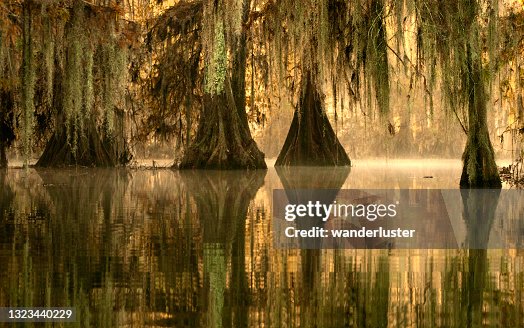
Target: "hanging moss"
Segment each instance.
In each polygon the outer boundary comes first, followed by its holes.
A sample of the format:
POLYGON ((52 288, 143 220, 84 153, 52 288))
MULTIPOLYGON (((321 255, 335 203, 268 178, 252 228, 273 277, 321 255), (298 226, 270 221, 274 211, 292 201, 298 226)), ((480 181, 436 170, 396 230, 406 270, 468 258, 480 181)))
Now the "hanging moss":
POLYGON ((126 48, 120 46, 117 41, 113 43, 102 47, 103 77, 103 84, 102 111, 103 127, 101 130, 102 140, 108 151, 115 159, 117 164, 124 165, 128 163, 132 157, 129 151, 125 129, 126 125, 125 104, 127 73, 128 53, 126 48))
POLYGON ((210 55, 210 60, 207 67, 206 75, 205 92, 214 95, 222 93, 226 76, 227 66, 227 51, 225 43, 224 27, 223 23, 220 21, 215 24, 213 43, 211 48, 212 52, 210 55))
POLYGON ((333 66, 332 60, 333 58, 331 53, 326 51, 326 49, 329 49, 329 20, 327 4, 329 1, 317 0, 315 4, 315 9, 318 13, 318 43, 316 51, 317 51, 316 58, 317 56, 319 64, 318 67, 319 75, 327 81, 329 74, 329 69, 333 66), (328 72, 324 72, 324 67, 328 67, 328 72))
POLYGON ((53 89, 54 67, 54 53, 55 45, 53 29, 51 20, 47 12, 47 10, 43 10, 44 15, 43 20, 43 59, 45 67, 45 77, 46 85, 45 92, 48 104, 52 104, 53 89))
MULTIPOLYGON (((386 23, 386 6, 392 10, 398 10, 398 20, 404 14, 403 1, 391 3, 385 0, 357 0, 353 1, 331 0, 314 0, 300 1, 284 0, 277 3, 278 10, 270 11, 264 23, 268 31, 271 54, 277 65, 271 66, 271 70, 275 69, 284 72, 273 75, 270 71, 269 76, 280 78, 274 84, 291 86, 290 100, 294 103, 299 99, 297 86, 301 78, 300 72, 314 72, 314 82, 318 90, 323 90, 332 79, 350 89, 351 101, 364 101, 366 106, 375 106, 381 114, 386 114, 389 110, 390 85, 386 23), (287 72, 292 66, 291 79, 287 72)), ((402 38, 403 34, 399 32, 399 45, 402 38)), ((339 97, 343 96, 344 92, 339 92, 339 97)))
MULTIPOLYGON (((53 100, 51 105, 56 128, 37 164, 43 166, 83 165, 110 166, 117 164, 118 153, 126 152, 118 148, 125 145, 125 140, 117 145, 113 141, 113 133, 115 128, 114 115, 116 108, 123 108, 124 104, 127 63, 127 52, 121 31, 114 26, 121 24, 111 9, 97 10, 96 6, 82 1, 72 1, 72 8, 54 7, 52 28, 55 32, 50 43, 54 43, 54 54, 46 56, 47 49, 44 42, 42 62, 53 62, 53 100), (54 58, 50 60, 45 58, 49 56, 54 58)), ((123 124, 119 121, 119 127, 123 128, 123 124)))
POLYGON ((105 130, 107 134, 113 133, 115 125, 115 108, 123 108, 123 102, 127 64, 127 52, 115 42, 104 45, 102 49, 103 64, 104 70, 102 71, 103 77, 103 89, 102 106, 104 118, 105 130))
POLYGON ((83 122, 84 121, 89 119, 93 110, 94 102, 94 83, 93 76, 94 56, 94 52, 92 48, 88 46, 84 51, 85 73, 84 71, 85 80, 83 94, 83 98, 84 102, 83 104, 84 108, 82 118, 83 122))
POLYGON ((225 27, 225 31, 229 34, 229 38, 239 37, 242 27, 242 8, 244 0, 224 0, 225 27))
POLYGON ((67 137, 67 141, 71 148, 75 157, 78 148, 79 138, 83 133, 82 106, 84 78, 84 66, 83 57, 86 42, 82 31, 83 21, 83 15, 84 7, 77 1, 73 10, 71 26, 68 32, 68 39, 67 60, 65 72, 64 104, 65 122, 67 137))
POLYGON ((369 70, 379 111, 383 114, 389 112, 389 93, 390 95, 388 54, 386 28, 384 20, 385 12, 384 0, 371 0, 370 15, 368 19, 369 35, 369 40, 365 51, 369 57, 367 57, 365 65, 369 65, 369 70))
POLYGON ((32 32, 33 34, 33 18, 31 4, 30 2, 24 2, 23 7, 23 31, 22 76, 22 100, 23 122, 23 142, 24 164, 26 167, 29 163, 31 152, 31 137, 33 130, 34 97, 35 93, 35 77, 33 43, 32 32))
MULTIPOLYGON (((490 89, 489 85, 494 68, 494 60, 496 56, 495 45, 495 36, 497 28, 498 5, 490 0, 486 6, 479 1, 467 0, 447 1, 424 4, 417 8, 419 17, 418 22, 420 30, 424 31, 423 35, 417 39, 417 45, 423 54, 424 61, 435 67, 439 66, 444 102, 448 108, 452 110, 457 118, 467 117, 467 122, 460 122, 468 136, 463 158, 464 166, 460 183, 461 187, 487 187, 500 188, 501 184, 487 127, 487 118, 486 114, 490 97, 486 89, 490 89), (419 43, 423 40, 424 44, 419 43)), ((436 76, 433 70, 432 79, 436 76)))
MULTIPOLYGON (((180 163, 174 166, 183 169, 252 169, 265 168, 264 155, 257 147, 252 138, 245 109, 246 91, 246 61, 248 36, 245 29, 241 29, 240 35, 236 36, 224 22, 225 12, 225 1, 215 1, 209 0, 204 2, 202 25, 202 37, 204 72, 205 77, 203 87, 202 108, 200 112, 200 118, 196 134, 180 163)), ((244 0, 239 14, 242 19, 242 27, 248 23, 250 4, 244 0)))

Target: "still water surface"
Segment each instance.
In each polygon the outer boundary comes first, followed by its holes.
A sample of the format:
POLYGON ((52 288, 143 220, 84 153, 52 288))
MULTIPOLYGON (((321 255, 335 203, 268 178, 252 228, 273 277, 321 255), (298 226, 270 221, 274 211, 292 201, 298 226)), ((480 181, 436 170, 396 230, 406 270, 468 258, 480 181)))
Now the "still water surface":
POLYGON ((93 327, 468 327, 524 327, 524 251, 513 250, 273 250, 271 235, 271 196, 274 188, 399 188, 457 188, 461 170, 459 161, 407 161, 356 161, 351 171, 343 169, 270 170, 255 172, 239 171, 235 172, 102 169, 38 170, 12 169, 0 175, 0 306, 75 306, 78 322, 66 326, 93 327))

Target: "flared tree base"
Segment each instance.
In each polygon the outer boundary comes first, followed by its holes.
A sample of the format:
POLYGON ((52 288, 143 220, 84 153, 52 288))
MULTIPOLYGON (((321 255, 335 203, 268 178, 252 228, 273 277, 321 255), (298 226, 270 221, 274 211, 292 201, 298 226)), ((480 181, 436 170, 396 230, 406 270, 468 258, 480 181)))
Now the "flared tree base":
POLYGON ((234 106, 230 106, 231 102, 227 101, 225 94, 213 96, 205 96, 204 107, 204 112, 201 117, 197 134, 195 139, 187 151, 180 164, 173 167, 183 169, 217 169, 221 170, 238 169, 266 169, 267 166, 264 160, 264 153, 259 150, 255 142, 252 138, 247 124, 247 120, 244 122, 234 106))
MULTIPOLYGON (((483 143, 479 143, 473 146, 472 143, 468 142, 463 157, 463 168, 460 183, 460 188, 491 188, 496 189, 501 188, 501 181, 494 157, 494 153, 491 144, 483 143)), ((490 142, 488 138, 486 142, 490 142)))
POLYGON ((68 141, 65 129, 61 129, 57 132, 55 132, 47 144, 43 153, 36 164, 37 167, 58 167, 73 166, 77 165, 81 166, 98 167, 111 167, 116 165, 116 159, 111 156, 106 147, 101 140, 97 131, 92 123, 86 129, 84 138, 79 138, 76 153, 68 141))
POLYGON ((203 140, 196 145, 191 147, 187 152, 179 166, 175 164, 174 168, 185 169, 216 169, 220 170, 243 169, 266 169, 267 166, 264 160, 264 154, 258 148, 253 140, 249 143, 245 144, 241 143, 233 145, 230 145, 224 142, 219 142, 214 136, 203 140))
POLYGON ((295 111, 290 129, 283 147, 274 166, 350 166, 351 162, 343 147, 340 143, 325 113, 322 109, 322 104, 320 95, 311 81, 310 75, 306 75, 301 97, 298 110, 295 111))

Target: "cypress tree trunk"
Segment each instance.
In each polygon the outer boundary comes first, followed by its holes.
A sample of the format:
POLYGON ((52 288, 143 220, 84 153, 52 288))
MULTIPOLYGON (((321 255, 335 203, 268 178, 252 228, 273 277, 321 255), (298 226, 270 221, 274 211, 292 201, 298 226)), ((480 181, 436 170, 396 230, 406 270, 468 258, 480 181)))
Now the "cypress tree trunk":
POLYGON ((283 147, 274 166, 348 166, 352 163, 349 158, 334 132, 326 114, 322 109, 322 104, 319 92, 312 83, 309 71, 304 76, 302 84, 302 91, 298 109, 295 112, 290 129, 283 147))
MULTIPOLYGON (((237 45, 233 57, 232 72, 226 72, 224 91, 216 95, 204 94, 203 108, 200 118, 196 136, 187 151, 179 166, 180 169, 263 169, 267 168, 264 158, 264 154, 259 149, 251 135, 245 110, 245 78, 247 37, 244 28, 237 39, 232 42, 237 45)), ((242 24, 247 23, 250 5, 250 0, 243 0, 242 24)))
POLYGON ((47 144, 43 153, 36 164, 39 167, 59 167, 79 165, 82 166, 107 167, 116 166, 116 159, 107 150, 100 137, 93 120, 89 120, 85 129, 83 137, 78 130, 78 137, 79 143, 75 152, 68 140, 65 126, 59 125, 47 144))
POLYGON ((46 146, 41 156, 36 164, 39 167, 60 167, 73 165, 107 167, 116 165, 116 159, 110 153, 102 141, 93 118, 86 121, 83 133, 77 130, 74 131, 77 135, 78 144, 75 152, 68 139, 67 130, 65 125, 64 106, 62 91, 63 85, 63 68, 56 62, 53 86, 53 105, 58 111, 57 121, 55 131, 46 146))
POLYGON ((4 90, 0 89, 0 168, 5 168, 8 166, 8 162, 6 154, 7 150, 15 138, 14 129, 14 122, 13 118, 14 114, 14 97, 13 93, 8 90, 4 90))
POLYGON ((23 136, 24 166, 28 166, 31 150, 32 119, 34 108, 34 86, 35 78, 33 54, 32 15, 32 0, 27 0, 22 3, 22 65, 21 69, 22 81, 22 108, 23 136))
MULTIPOLYGON (((97 52, 98 44, 93 44, 97 40, 82 34, 85 29, 94 19, 103 24, 107 23, 107 28, 113 32, 110 24, 104 18, 105 14, 92 12, 92 8, 81 1, 73 1, 63 33, 63 42, 57 45, 58 51, 54 51, 53 98, 52 106, 55 120, 54 132, 36 165, 43 167, 60 167, 73 165, 105 167, 114 166, 120 162, 125 162, 129 157, 123 135, 123 113, 115 108, 115 100, 107 96, 107 90, 112 91, 116 88, 117 70, 123 69, 118 62, 117 55, 106 55, 107 47, 97 52), (118 126, 113 126, 113 121, 101 127, 101 114, 114 114, 118 126), (100 104, 95 101, 97 92, 102 92, 100 99, 100 104), (100 76, 92 76, 95 71, 100 71, 100 76), (108 131, 113 127, 115 131, 108 131), (100 109, 108 112, 103 113, 100 109)), ((115 44, 110 44, 108 48, 112 48, 115 44)), ((118 16, 111 16, 114 20, 118 16)), ((110 43, 114 40, 105 40, 110 43)))
POLYGON ((229 78, 226 77, 225 91, 218 95, 204 95, 203 107, 196 136, 186 153, 179 167, 181 169, 265 169, 264 155, 258 148, 249 131, 247 120, 247 116, 240 114, 236 106, 229 78))
POLYGON ((390 135, 394 135, 393 152, 393 156, 402 156, 407 157, 412 156, 419 151, 416 147, 417 144, 414 139, 411 127, 411 110, 407 110, 402 119, 400 127, 397 134, 395 134, 395 131, 390 131, 390 135))
POLYGON ((109 133, 105 133, 102 144, 107 151, 110 156, 117 165, 126 165, 132 160, 133 156, 129 148, 129 145, 127 141, 125 132, 126 128, 125 119, 125 112, 115 106, 114 111, 114 115, 115 125, 113 131, 109 133))
POLYGON ((468 71, 467 75, 468 97, 468 111, 469 125, 467 142, 463 156, 463 169, 460 184, 460 188, 501 188, 501 182, 494 156, 494 151, 489 136, 487 121, 487 115, 486 96, 484 82, 482 78, 482 70, 479 56, 475 59, 471 52, 471 48, 468 44, 467 55, 467 63, 468 71))

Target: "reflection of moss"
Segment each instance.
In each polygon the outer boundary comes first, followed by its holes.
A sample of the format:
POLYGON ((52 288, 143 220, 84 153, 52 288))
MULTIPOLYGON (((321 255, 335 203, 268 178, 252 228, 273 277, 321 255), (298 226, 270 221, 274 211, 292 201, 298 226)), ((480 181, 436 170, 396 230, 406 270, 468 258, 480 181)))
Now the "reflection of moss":
POLYGON ((204 269, 207 273, 209 277, 209 288, 210 294, 208 327, 222 327, 222 322, 224 302, 224 295, 226 283, 226 267, 224 250, 220 244, 206 244, 204 248, 204 269))

